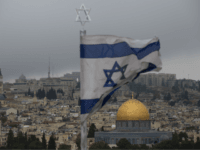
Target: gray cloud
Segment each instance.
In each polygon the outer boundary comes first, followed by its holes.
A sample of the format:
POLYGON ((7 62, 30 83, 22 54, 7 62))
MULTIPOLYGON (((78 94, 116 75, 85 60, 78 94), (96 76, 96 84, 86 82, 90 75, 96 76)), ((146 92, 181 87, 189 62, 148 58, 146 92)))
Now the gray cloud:
POLYGON ((79 23, 75 22, 76 14, 75 8, 79 8, 83 2, 87 8, 92 8, 90 15, 93 22, 86 23, 85 28, 90 35, 101 34, 105 34, 129 37, 135 39, 147 39, 156 36, 160 38, 161 46, 161 57, 163 61, 163 72, 167 73, 176 73, 178 78, 186 78, 188 73, 191 73, 190 77, 197 80, 200 79, 196 74, 200 68, 197 64, 192 70, 190 66, 182 64, 194 64, 198 63, 198 59, 194 60, 194 56, 200 55, 199 48, 200 32, 199 28, 200 24, 200 20, 198 16, 200 13, 200 0, 169 0, 165 1, 155 0, 148 1, 144 0, 128 0, 124 1, 120 0, 84 0, 86 1, 79 0, 75 1, 71 0, 13 0, 0 0, 0 43, 1 47, 0 52, 0 68, 2 68, 2 73, 4 77, 4 82, 18 78, 22 73, 29 78, 34 78, 47 77, 48 67, 48 59, 50 55, 53 65, 54 75, 60 76, 67 72, 80 70, 79 40, 79 31, 82 27, 79 23), (179 69, 174 69, 175 65, 179 69))

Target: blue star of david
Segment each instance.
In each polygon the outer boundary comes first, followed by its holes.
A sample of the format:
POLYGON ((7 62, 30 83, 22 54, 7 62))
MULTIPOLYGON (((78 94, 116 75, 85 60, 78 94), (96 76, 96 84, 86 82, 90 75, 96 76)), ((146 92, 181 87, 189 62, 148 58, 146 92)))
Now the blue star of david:
POLYGON ((120 79, 120 80, 125 79, 126 79, 124 75, 124 71, 125 72, 128 65, 126 65, 122 67, 121 68, 117 62, 116 60, 115 64, 114 64, 112 69, 110 70, 106 70, 104 69, 105 76, 107 77, 107 80, 105 84, 104 83, 104 87, 113 87, 117 85, 115 82, 114 84, 114 82, 111 78, 113 74, 113 73, 117 72, 121 72, 122 74, 121 78, 120 79))

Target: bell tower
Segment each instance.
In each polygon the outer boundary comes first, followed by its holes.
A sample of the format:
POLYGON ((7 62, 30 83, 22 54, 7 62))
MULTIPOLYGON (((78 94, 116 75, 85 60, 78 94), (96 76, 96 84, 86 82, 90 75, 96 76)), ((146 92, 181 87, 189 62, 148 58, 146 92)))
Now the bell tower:
POLYGON ((1 71, 1 67, 0 69, 0 94, 3 94, 3 77, 1 71))

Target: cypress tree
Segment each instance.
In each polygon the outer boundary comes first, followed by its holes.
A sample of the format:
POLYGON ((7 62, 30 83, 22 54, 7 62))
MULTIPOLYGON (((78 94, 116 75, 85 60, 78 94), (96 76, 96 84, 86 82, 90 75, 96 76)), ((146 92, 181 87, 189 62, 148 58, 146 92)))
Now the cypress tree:
POLYGON ((25 141, 24 139, 25 147, 23 148, 27 149, 28 147, 28 142, 27 135, 27 131, 25 134, 25 141))
POLYGON ((45 133, 43 131, 42 144, 42 145, 45 150, 47 146, 46 145, 45 133))
POLYGON ((89 129, 88 134, 88 138, 93 138, 94 136, 95 130, 96 132, 96 127, 94 123, 92 123, 89 129))
POLYGON ((7 147, 8 149, 12 149, 14 144, 14 135, 12 130, 10 129, 8 134, 7 143, 7 147))
POLYGON ((101 131, 104 131, 104 129, 102 125, 101 131))
POLYGON ((45 91, 43 87, 43 98, 44 98, 46 94, 45 95, 45 91))
POLYGON ((28 96, 31 95, 30 88, 29 86, 28 93, 27 92, 28 96))
POLYGON ((53 132, 49 140, 48 145, 48 149, 56 149, 55 138, 54 139, 54 135, 53 132))

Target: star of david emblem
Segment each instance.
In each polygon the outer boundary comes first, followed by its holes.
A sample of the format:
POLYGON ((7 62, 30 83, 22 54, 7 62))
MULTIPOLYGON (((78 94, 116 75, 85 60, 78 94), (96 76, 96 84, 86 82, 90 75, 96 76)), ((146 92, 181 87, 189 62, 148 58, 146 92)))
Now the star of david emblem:
POLYGON ((114 84, 114 82, 111 78, 113 74, 113 73, 117 72, 121 72, 122 74, 121 78, 119 79, 121 80, 126 79, 124 75, 125 72, 128 65, 128 64, 122 67, 121 68, 117 62, 116 60, 115 64, 114 64, 112 69, 110 70, 106 70, 104 69, 105 76, 107 77, 107 80, 105 84, 104 83, 104 87, 113 87, 117 85, 115 82, 114 84))
POLYGON ((81 9, 76 9, 77 14, 76 21, 77 22, 81 22, 81 23, 83 27, 86 22, 90 22, 91 20, 90 16, 89 15, 89 14, 91 10, 92 9, 86 9, 86 7, 84 5, 83 3, 80 8, 81 9), (80 16, 80 11, 84 11, 84 12, 86 16, 85 20, 82 20, 80 16))

